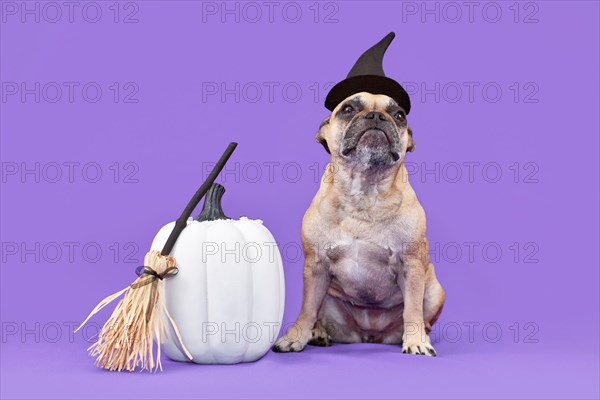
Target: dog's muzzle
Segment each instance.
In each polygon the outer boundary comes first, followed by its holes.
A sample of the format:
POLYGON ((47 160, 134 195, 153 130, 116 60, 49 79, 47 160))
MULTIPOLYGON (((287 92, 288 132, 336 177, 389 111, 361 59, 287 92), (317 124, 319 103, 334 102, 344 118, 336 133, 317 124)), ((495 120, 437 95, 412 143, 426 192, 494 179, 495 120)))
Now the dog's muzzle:
POLYGON ((378 153, 380 157, 390 156, 390 161, 396 161, 400 158, 399 149, 400 139, 396 128, 393 122, 388 119, 383 113, 371 111, 367 113, 351 122, 343 138, 341 149, 342 156, 346 157, 350 157, 357 151, 364 151, 378 153))

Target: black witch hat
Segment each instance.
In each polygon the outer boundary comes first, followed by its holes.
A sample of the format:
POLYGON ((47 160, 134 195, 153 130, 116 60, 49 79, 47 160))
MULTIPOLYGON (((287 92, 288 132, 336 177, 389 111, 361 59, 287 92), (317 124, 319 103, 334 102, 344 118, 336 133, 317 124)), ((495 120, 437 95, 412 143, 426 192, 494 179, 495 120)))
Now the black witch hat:
POLYGON ((338 104, 350 95, 361 92, 367 92, 375 94, 383 94, 388 96, 395 100, 405 111, 408 115, 411 106, 409 95, 399 83, 392 79, 385 76, 382 65, 382 63, 385 52, 395 36, 395 32, 391 32, 379 42, 362 54, 348 74, 346 79, 336 84, 330 91, 325 100, 325 107, 332 112, 338 104))

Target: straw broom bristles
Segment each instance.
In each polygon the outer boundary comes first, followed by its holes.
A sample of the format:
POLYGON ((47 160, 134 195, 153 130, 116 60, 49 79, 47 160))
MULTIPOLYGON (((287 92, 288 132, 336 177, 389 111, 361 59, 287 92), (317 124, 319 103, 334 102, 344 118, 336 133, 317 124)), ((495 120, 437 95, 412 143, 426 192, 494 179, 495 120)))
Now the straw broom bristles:
POLYGON ((96 364, 100 367, 114 371, 134 371, 137 366, 141 366, 141 370, 155 371, 162 368, 160 359, 161 351, 160 346, 167 331, 164 316, 168 319, 185 355, 191 360, 192 356, 183 344, 178 328, 165 306, 158 287, 162 282, 162 278, 171 272, 176 273, 175 260, 172 256, 163 256, 157 251, 152 251, 146 254, 144 261, 145 269, 149 267, 152 274, 146 272, 140 275, 133 284, 105 298, 98 304, 81 325, 77 328, 76 332, 94 315, 125 292, 124 297, 120 300, 112 314, 99 333, 97 341, 87 349, 91 355, 97 357, 96 364), (157 354, 155 359, 153 350, 155 340, 157 344, 157 354))

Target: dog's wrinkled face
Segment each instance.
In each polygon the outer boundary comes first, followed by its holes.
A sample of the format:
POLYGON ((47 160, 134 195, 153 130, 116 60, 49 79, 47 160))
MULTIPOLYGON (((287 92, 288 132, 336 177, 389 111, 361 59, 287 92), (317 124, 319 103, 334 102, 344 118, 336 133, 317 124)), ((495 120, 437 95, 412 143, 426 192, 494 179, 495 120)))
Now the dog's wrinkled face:
POLYGON ((407 122, 405 112, 394 100, 387 96, 362 92, 351 96, 338 105, 331 114, 322 124, 317 135, 317 139, 331 155, 333 159, 370 168, 387 168, 401 163, 407 151, 412 151, 415 147, 410 129, 407 122))

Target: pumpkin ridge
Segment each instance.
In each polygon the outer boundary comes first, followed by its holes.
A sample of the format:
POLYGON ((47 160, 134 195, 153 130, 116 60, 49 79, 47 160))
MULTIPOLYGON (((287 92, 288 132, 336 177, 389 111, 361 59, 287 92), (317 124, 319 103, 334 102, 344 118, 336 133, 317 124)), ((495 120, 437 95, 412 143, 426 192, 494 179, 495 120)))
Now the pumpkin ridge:
MULTIPOLYGON (((255 322, 253 320, 255 313, 255 291, 254 282, 255 276, 252 262, 248 261, 248 263, 250 266, 250 278, 248 283, 251 287, 251 291, 252 295, 250 301, 249 313, 248 318, 249 323, 255 322)), ((236 221, 233 221, 232 225, 233 225, 243 238, 245 243, 249 243, 249 238, 245 235, 244 231, 240 229, 236 225, 236 221)), ((250 343, 246 342, 245 350, 242 356, 241 362, 246 362, 247 360, 248 351, 250 350, 250 343)))

